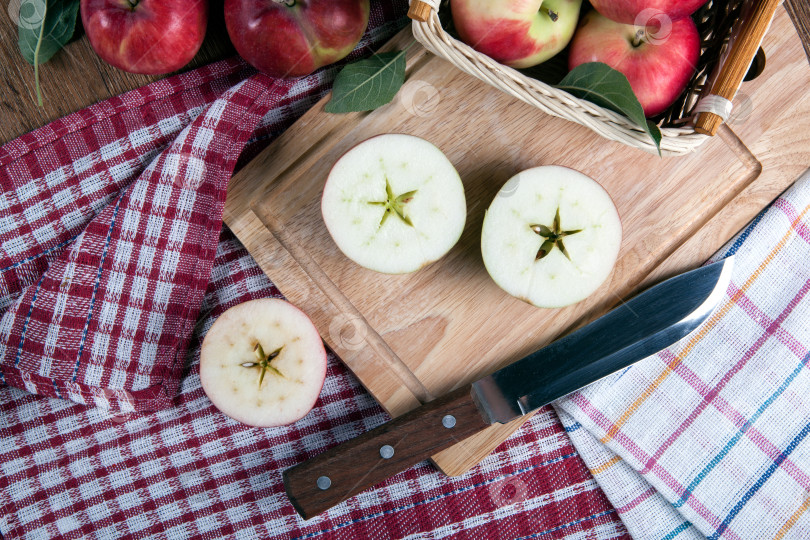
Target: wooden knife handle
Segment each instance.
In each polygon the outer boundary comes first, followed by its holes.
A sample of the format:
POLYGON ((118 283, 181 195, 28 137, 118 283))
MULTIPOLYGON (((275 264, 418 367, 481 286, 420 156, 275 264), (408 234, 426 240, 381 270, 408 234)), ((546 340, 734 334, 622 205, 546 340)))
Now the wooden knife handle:
POLYGON ((434 454, 488 427, 473 401, 469 384, 405 414, 354 439, 332 448, 310 460, 284 471, 283 476, 286 492, 296 511, 307 520, 378 483, 428 458, 434 454))

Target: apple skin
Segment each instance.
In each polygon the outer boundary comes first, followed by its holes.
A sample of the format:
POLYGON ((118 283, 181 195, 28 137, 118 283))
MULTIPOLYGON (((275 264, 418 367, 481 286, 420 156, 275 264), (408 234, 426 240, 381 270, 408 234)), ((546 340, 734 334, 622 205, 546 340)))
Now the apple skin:
POLYGON ((656 36, 654 27, 646 27, 647 35, 634 47, 638 27, 614 22, 595 11, 590 11, 583 18, 571 44, 569 55, 569 70, 587 62, 603 62, 626 76, 647 117, 651 117, 661 113, 674 102, 684 89, 693 75, 700 51, 700 38, 694 22, 688 17, 672 23, 670 28, 661 27, 669 31, 668 35, 656 36))
POLYGON ((80 5, 82 23, 92 47, 104 61, 118 68, 131 73, 154 75, 173 72, 188 64, 198 51, 204 39, 208 15, 208 0, 81 0, 80 5))
POLYGON ((257 69, 275 78, 293 78, 305 76, 319 68, 344 58, 355 48, 367 27, 370 7, 369 0, 290 0, 291 5, 279 0, 225 0, 225 22, 231 40, 240 56, 257 69))
POLYGON ((463 41, 478 51, 505 65, 516 68, 531 67, 547 60, 565 48, 575 31, 582 0, 451 0, 451 9, 455 27, 463 41), (553 11, 558 17, 556 21, 552 21, 547 10, 553 11))
POLYGON ((593 7, 602 15, 614 21, 626 24, 635 24, 641 26, 649 24, 650 19, 658 18, 662 14, 667 16, 671 21, 675 21, 687 17, 693 13, 708 0, 590 0, 593 7), (640 16, 643 20, 638 20, 640 16))

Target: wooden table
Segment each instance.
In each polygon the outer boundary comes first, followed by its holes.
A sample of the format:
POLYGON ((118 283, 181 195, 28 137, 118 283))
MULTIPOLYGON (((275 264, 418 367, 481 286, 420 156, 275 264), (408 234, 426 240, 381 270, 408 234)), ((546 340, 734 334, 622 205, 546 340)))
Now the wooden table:
MULTIPOLYGON (((106 64, 92 50, 86 37, 82 35, 69 44, 40 69, 44 106, 39 108, 36 103, 33 68, 21 56, 17 47, 17 28, 4 9, 2 14, 8 17, 0 26, 0 63, 3 67, 0 91, 0 145, 48 122, 97 102, 160 79, 163 76, 146 76, 127 73, 106 64)), ((206 38, 200 51, 185 70, 191 69, 234 55, 235 51, 228 38, 222 15, 224 0, 211 0, 209 22, 206 38)), ((786 0, 785 4, 810 56, 810 4, 805 0, 786 0)))

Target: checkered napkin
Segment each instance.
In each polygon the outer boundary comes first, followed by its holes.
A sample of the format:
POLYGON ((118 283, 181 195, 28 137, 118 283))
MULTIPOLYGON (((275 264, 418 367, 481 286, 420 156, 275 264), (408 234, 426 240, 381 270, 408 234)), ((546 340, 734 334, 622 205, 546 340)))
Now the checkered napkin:
POLYGON ((810 538, 810 369, 810 174, 796 184, 712 259, 735 255, 732 281, 717 312, 691 336, 661 353, 555 404, 575 445, 634 537, 669 539, 702 538, 761 539, 810 538))
MULTIPOLYGON (((0 532, 4 538, 272 538, 622 538, 626 531, 576 452, 553 411, 547 407, 477 467, 461 478, 448 479, 424 462, 307 523, 297 516, 283 493, 281 471, 384 422, 388 417, 332 354, 323 391, 311 414, 291 426, 269 429, 249 428, 216 411, 201 389, 198 370, 199 343, 212 323, 226 308, 251 299, 280 295, 237 240, 213 219, 221 209, 222 181, 255 123, 259 123, 240 158, 246 160, 323 95, 336 71, 333 67, 287 87, 253 75, 252 70, 236 59, 173 77, 98 104, 45 126, 0 148, 0 269, 0 310, 11 313, 4 331, 19 340, 1 358, 34 374, 26 378, 3 365, 7 386, 0 385, 0 532), (116 253, 128 250, 131 243, 133 272, 119 288, 103 274, 116 272, 116 253), (94 307, 79 305, 90 320, 54 321, 55 308, 96 298, 94 307), (181 306, 164 270, 168 264, 181 277, 184 294, 197 297, 196 320, 185 300, 181 306), (162 391, 144 347, 151 346, 165 361, 162 391), (149 319, 158 309, 174 335, 152 332, 149 319), (85 289, 77 289, 78 266, 86 264, 97 271, 83 276, 85 289), (132 304, 141 318, 133 336, 127 328, 132 304), (67 385, 57 381, 55 368, 69 366, 67 385), (137 299, 137 279, 147 280, 142 304, 137 299), (204 168, 207 185, 191 190, 204 168), (104 407, 91 407, 52 397, 57 395, 104 407), (112 299, 117 301, 111 312, 100 308, 112 299), (130 383, 129 395, 113 390, 130 383), (113 362, 100 364, 103 350, 113 362), (163 218, 150 227, 150 215, 163 218), (168 297, 155 293, 169 286, 168 297), (167 386, 167 376, 180 386, 167 386)), ((372 1, 371 29, 355 55, 365 54, 403 25, 404 1, 372 1)))
MULTIPOLYGON (((0 381, 36 393, 119 410, 155 410, 166 407, 177 392, 185 351, 208 283, 222 219, 227 185, 240 152, 266 112, 283 104, 294 84, 257 74, 230 88, 185 128, 168 147, 153 160, 133 183, 122 189, 97 213, 35 281, 24 266, 52 247, 61 223, 61 207, 69 206, 77 192, 97 191, 108 176, 104 171, 87 177, 77 186, 67 186, 65 169, 4 191, 6 224, 17 230, 5 231, 3 287, 8 304, 0 322, 0 381)), ((126 144, 136 147, 152 136, 149 129, 127 133, 126 144)), ((121 149, 118 145, 100 150, 102 158, 108 152, 121 149)))

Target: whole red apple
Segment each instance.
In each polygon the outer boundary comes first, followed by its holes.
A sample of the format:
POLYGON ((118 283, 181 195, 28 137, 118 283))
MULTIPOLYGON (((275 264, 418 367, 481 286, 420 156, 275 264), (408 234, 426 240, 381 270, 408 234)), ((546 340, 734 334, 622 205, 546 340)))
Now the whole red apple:
POLYGON ((369 0, 225 0, 225 19, 228 33, 238 53, 249 63, 272 77, 289 78, 305 76, 319 68, 342 59, 354 49, 367 27, 369 15, 369 0))
POLYGON ((547 60, 564 49, 572 37, 578 20, 581 0, 519 0, 515 1, 493 0, 451 0, 451 8, 454 24, 462 40, 476 50, 503 64, 517 68, 531 67, 547 60))
POLYGON ((569 70, 587 62, 603 62, 626 76, 647 117, 655 116, 668 108, 683 91, 695 70, 699 55, 700 39, 694 22, 689 17, 658 27, 638 27, 615 22, 591 10, 582 20, 572 41, 569 56, 569 70))
POLYGON ((104 61, 122 70, 134 73, 154 75, 168 73, 182 68, 194 57, 201 45, 205 35, 208 12, 208 0, 80 0, 82 23, 92 47, 104 61))
POLYGON ((593 7, 603 15, 613 21, 641 26, 648 26, 652 20, 656 19, 663 15, 674 21, 687 17, 696 11, 701 6, 708 0, 590 0, 593 7))

